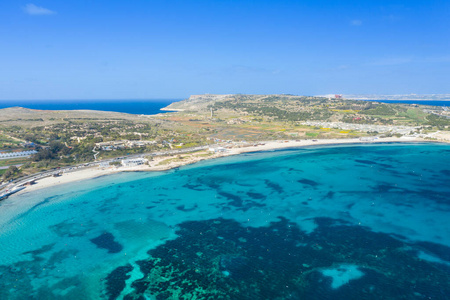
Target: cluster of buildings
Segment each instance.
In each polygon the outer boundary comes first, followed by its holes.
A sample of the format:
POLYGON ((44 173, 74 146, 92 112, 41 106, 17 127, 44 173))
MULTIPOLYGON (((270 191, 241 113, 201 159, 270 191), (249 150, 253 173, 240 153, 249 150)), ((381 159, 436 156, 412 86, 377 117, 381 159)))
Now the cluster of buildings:
POLYGON ((100 142, 95 144, 99 149, 106 151, 110 151, 114 150, 130 148, 137 147, 144 147, 148 145, 154 145, 158 143, 155 141, 141 141, 143 140, 137 141, 123 140, 121 141, 100 142))
POLYGON ((121 160, 121 163, 123 167, 132 167, 140 165, 143 165, 147 163, 148 161, 147 159, 143 158, 132 158, 128 159, 125 159, 121 160))
POLYGON ((226 122, 229 125, 238 125, 242 124, 247 123, 247 120, 246 120, 239 118, 233 118, 235 119, 231 119, 226 122))
POLYGON ((217 138, 212 137, 208 137, 207 140, 214 141, 216 143, 231 143, 234 141, 230 140, 225 140, 217 138))
POLYGON ((20 158, 23 157, 29 157, 38 152, 35 150, 28 150, 30 151, 12 152, 4 152, 0 153, 0 159, 20 158))
POLYGON ((213 145, 208 148, 208 151, 216 153, 223 153, 228 151, 228 149, 224 147, 216 145, 213 145))
POLYGON ((425 112, 440 116, 441 117, 449 119, 450 117, 450 110, 449 108, 444 106, 443 108, 442 106, 442 110, 424 110, 424 112, 425 112))
POLYGON ((370 132, 387 133, 391 133, 395 134, 396 133, 404 135, 408 135, 412 132, 417 131, 420 127, 405 126, 391 125, 385 125, 363 124, 348 123, 338 122, 328 122, 310 121, 302 122, 303 125, 311 126, 315 126, 323 128, 331 128, 347 130, 353 130, 365 132, 372 131, 370 132))

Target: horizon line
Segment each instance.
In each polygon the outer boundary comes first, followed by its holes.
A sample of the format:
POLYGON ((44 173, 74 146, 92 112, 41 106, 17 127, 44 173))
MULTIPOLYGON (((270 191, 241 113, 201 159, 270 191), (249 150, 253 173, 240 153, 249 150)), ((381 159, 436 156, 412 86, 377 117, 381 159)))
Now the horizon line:
POLYGON ((63 99, 59 98, 45 99, 41 98, 39 99, 0 99, 0 103, 3 102, 25 101, 166 101, 183 100, 188 98, 67 98, 63 99))

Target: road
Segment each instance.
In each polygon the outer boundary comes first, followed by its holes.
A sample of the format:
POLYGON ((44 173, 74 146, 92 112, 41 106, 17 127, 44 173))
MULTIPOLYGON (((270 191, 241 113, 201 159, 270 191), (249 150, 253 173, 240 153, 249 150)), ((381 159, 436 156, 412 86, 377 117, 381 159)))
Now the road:
POLYGON ((12 188, 15 186, 20 186, 28 182, 38 180, 47 177, 53 176, 54 174, 63 173, 73 172, 81 169, 94 167, 103 164, 109 165, 109 163, 123 159, 127 159, 142 158, 148 156, 159 156, 174 155, 178 154, 198 151, 207 149, 210 146, 199 146, 195 147, 182 149, 153 152, 130 155, 122 157, 103 160, 66 167, 58 169, 54 169, 49 171, 44 171, 39 173, 26 176, 22 177, 10 182, 1 184, 0 186, 0 190, 4 189, 5 187, 12 188))

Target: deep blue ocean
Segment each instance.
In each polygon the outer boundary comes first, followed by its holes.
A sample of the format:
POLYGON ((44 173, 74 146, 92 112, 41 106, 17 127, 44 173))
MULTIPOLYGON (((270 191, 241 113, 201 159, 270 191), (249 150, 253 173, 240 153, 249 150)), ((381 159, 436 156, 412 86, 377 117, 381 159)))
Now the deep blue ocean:
POLYGON ((164 172, 122 173, 12 196, 0 203, 0 299, 302 299, 450 299, 450 146, 439 144, 368 144, 325 147, 313 147, 280 151, 254 153, 206 161, 164 172))
POLYGON ((150 100, 95 100, 89 101, 89 100, 45 101, 0 101, 0 109, 3 108, 18 106, 32 109, 47 110, 84 110, 82 109, 93 110, 110 111, 134 114, 140 114, 151 115, 160 113, 164 113, 164 111, 160 111, 161 108, 165 107, 174 102, 180 101, 182 99, 152 99, 150 100))
MULTIPOLYGON (((120 112, 134 114, 142 114, 149 115, 163 113, 160 109, 167 106, 171 103, 183 100, 181 99, 152 99, 150 100, 87 100, 51 101, 0 101, 0 109, 10 107, 18 106, 32 109, 51 110, 79 110, 84 109, 120 112)), ((408 101, 384 100, 375 100, 377 101, 387 103, 396 103, 419 104, 423 105, 446 106, 450 106, 450 101, 418 101, 414 100, 408 101)))

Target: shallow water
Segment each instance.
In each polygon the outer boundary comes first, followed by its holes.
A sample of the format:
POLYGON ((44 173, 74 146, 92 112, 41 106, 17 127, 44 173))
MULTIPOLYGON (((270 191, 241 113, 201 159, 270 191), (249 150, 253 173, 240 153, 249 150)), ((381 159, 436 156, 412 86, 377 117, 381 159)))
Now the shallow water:
POLYGON ((450 177, 450 145, 409 145, 387 144, 310 148, 249 154, 208 161, 166 172, 117 174, 84 182, 12 197, 0 204, 0 299, 113 299, 118 297, 128 299, 306 299, 428 299, 445 299, 450 293, 450 177))

